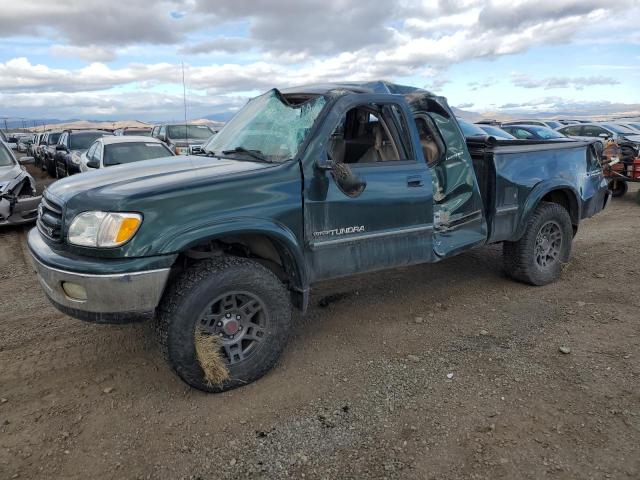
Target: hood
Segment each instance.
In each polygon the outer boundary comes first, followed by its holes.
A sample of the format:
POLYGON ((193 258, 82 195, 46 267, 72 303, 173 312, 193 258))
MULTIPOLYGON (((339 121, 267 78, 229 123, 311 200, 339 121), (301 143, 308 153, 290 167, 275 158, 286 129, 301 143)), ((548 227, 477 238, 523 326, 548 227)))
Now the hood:
POLYGON ((270 167, 273 164, 194 156, 174 156, 163 158, 143 161, 109 167, 65 178, 55 182, 47 188, 47 193, 64 203, 77 194, 84 193, 86 197, 101 196, 115 198, 122 198, 152 192, 192 188, 196 184, 209 183, 219 178, 241 173, 270 167))
POLYGON ((15 164, 13 165, 0 167, 0 183, 6 182, 14 179, 21 174, 22 170, 19 165, 15 164))

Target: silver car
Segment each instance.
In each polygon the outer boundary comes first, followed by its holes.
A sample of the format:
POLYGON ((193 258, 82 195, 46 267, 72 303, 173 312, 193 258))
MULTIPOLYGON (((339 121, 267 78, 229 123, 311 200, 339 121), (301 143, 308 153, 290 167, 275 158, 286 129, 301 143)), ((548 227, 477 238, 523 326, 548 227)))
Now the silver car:
POLYGON ((640 144, 640 133, 618 124, 611 122, 603 122, 595 123, 596 122, 565 126, 557 130, 570 137, 585 140, 595 140, 603 145, 607 139, 612 139, 616 141, 628 141, 636 144, 640 144))
MULTIPOLYGON (((4 141, 0 141, 0 226, 7 225, 16 225, 36 221, 37 211, 41 196, 36 196, 36 184, 33 178, 16 159, 11 150, 4 141)), ((22 163, 34 162, 32 157, 25 157, 29 160, 22 163)))

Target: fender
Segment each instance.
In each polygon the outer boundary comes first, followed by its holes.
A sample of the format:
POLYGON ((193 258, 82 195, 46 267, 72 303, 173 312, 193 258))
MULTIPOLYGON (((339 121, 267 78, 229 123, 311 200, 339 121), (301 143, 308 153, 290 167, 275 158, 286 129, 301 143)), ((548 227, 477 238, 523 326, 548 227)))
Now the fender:
POLYGON ((555 190, 563 190, 569 192, 574 196, 568 200, 576 202, 572 206, 577 210, 569 212, 571 216, 573 225, 577 226, 581 217, 581 210, 582 206, 579 195, 574 186, 561 179, 553 179, 541 182, 535 185, 529 194, 521 210, 521 214, 518 222, 518 226, 512 240, 517 240, 523 236, 527 223, 538 205, 544 196, 555 190))
POLYGON ((286 226, 268 219, 261 218, 243 217, 244 218, 227 219, 223 221, 201 225, 193 226, 167 239, 161 246, 161 253, 173 253, 183 251, 199 244, 225 236, 248 234, 263 235, 272 240, 286 261, 290 262, 294 276, 292 281, 296 289, 306 291, 309 287, 308 273, 305 264, 302 248, 295 234, 286 226))

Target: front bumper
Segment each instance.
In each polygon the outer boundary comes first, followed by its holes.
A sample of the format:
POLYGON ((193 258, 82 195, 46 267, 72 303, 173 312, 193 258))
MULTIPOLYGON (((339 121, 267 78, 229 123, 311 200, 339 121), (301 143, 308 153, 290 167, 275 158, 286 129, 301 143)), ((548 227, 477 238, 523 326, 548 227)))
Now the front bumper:
POLYGON ((34 228, 29 235, 29 244, 33 265, 43 289, 51 302, 62 312, 79 319, 100 323, 121 323, 136 319, 140 316, 154 311, 161 298, 170 273, 170 267, 157 268, 128 272, 106 273, 91 273, 74 271, 49 265, 43 261, 33 247, 42 242, 32 238, 40 235, 34 228))
POLYGON ((0 226, 5 225, 18 225, 35 222, 37 215, 37 209, 41 199, 41 195, 36 197, 23 197, 19 199, 11 209, 10 214, 7 218, 0 217, 0 226))

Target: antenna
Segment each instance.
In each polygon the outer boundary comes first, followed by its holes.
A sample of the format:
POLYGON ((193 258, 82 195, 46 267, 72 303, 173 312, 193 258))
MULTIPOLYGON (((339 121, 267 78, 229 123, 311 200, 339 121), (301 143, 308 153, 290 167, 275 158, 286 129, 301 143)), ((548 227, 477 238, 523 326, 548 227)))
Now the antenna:
POLYGON ((183 94, 184 113, 185 133, 185 139, 187 155, 189 155, 190 150, 189 146, 188 137, 187 114, 186 91, 185 77, 184 68, 184 63, 185 62, 181 61, 182 72, 183 94))

